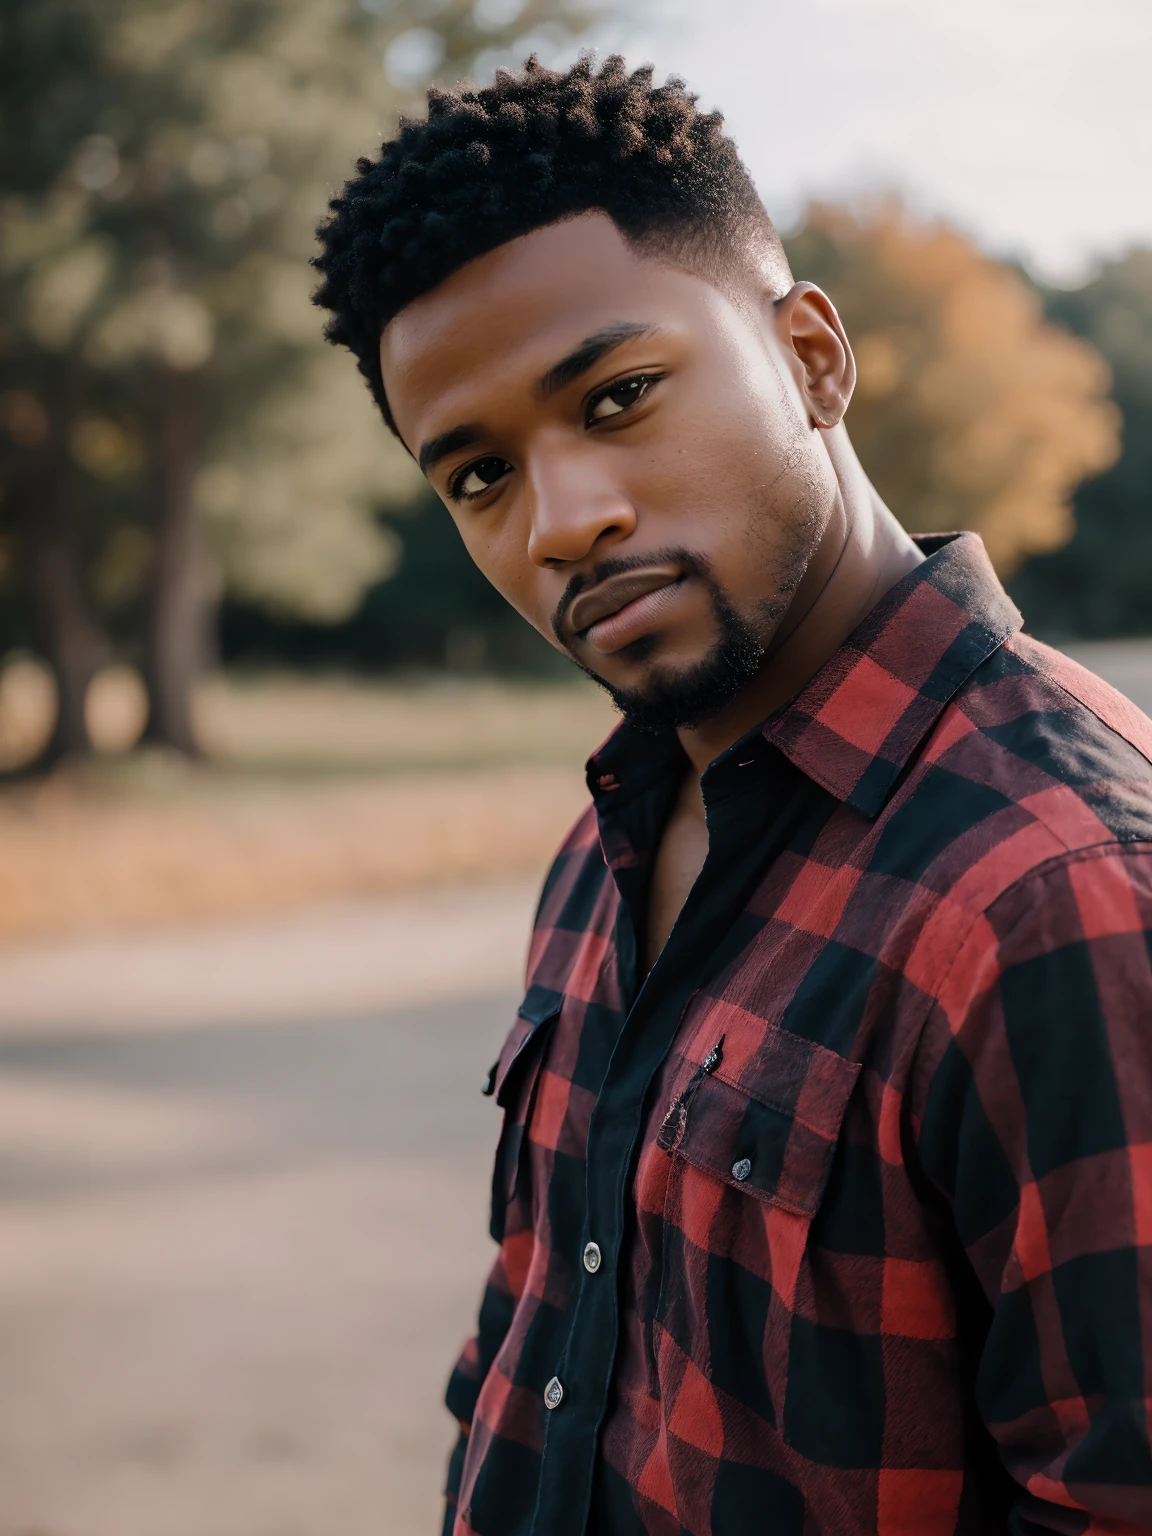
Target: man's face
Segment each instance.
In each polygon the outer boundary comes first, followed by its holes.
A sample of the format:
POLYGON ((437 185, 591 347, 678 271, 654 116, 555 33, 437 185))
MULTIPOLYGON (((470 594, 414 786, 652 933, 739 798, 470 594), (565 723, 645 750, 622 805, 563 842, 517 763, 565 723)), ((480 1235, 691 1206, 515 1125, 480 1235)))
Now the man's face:
POLYGON ((636 723, 653 727, 693 724, 724 708, 761 666, 825 532, 837 486, 802 393, 803 368, 780 336, 772 302, 752 286, 733 299, 700 277, 635 253, 606 215, 593 213, 538 230, 473 262, 403 310, 385 329, 380 346, 384 383, 400 434, 445 502, 478 568, 525 618, 605 685, 636 723))

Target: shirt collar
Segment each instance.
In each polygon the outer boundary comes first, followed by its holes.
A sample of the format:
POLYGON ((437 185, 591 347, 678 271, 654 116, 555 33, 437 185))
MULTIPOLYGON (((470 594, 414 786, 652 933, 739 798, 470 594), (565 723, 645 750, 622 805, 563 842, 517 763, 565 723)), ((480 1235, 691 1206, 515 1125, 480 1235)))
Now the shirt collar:
POLYGON ((794 701, 768 719, 761 729, 765 739, 779 747, 798 768, 845 803, 869 817, 877 815, 911 757, 955 694, 981 663, 1022 626, 1022 618, 997 579, 978 534, 962 533, 916 539, 926 559, 891 589, 794 701))
MULTIPOLYGON (((796 698, 764 722, 760 733, 815 782, 866 817, 877 816, 912 756, 951 699, 980 664, 1023 624, 1021 616, 997 579, 978 534, 964 533, 917 537, 924 561, 892 588, 796 698)), ((588 786, 598 804, 639 793, 668 771, 672 757, 682 757, 677 738, 647 737, 621 725, 587 763, 588 786)))

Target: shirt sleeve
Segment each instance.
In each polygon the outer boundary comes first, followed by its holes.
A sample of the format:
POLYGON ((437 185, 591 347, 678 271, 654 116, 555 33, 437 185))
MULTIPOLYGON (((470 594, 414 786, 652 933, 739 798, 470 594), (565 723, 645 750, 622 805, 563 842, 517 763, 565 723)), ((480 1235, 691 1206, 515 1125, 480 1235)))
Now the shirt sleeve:
POLYGON ((445 1397, 447 1407, 459 1423, 459 1435, 449 1461, 445 1493, 446 1501, 444 1536, 452 1536, 468 1440, 480 1390, 510 1328, 518 1297, 508 1262, 507 1250, 503 1246, 489 1275, 480 1308, 477 1334, 465 1344, 451 1375, 445 1397))
POLYGON ((1108 845, 1067 855, 1011 888, 976 922, 936 999, 924 1038, 923 1071, 913 1090, 913 1124, 921 1166, 949 1203, 955 1228, 988 1306, 975 1373, 976 1407, 1018 1489, 1012 1530, 1127 1533, 1152 1531, 1152 901, 1152 855, 1145 845, 1108 845))

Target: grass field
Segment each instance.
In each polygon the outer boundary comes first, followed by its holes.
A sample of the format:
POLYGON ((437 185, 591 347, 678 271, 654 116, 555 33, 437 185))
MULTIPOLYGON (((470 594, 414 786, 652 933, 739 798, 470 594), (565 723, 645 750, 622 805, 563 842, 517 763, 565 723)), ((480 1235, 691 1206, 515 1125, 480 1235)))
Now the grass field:
MULTIPOLYGON (((605 697, 589 683, 544 687, 483 681, 397 686, 347 680, 243 677, 209 679, 197 699, 198 724, 209 758, 196 766, 151 754, 105 754, 86 767, 62 772, 41 783, 12 783, 0 796, 0 940, 15 941, 84 930, 163 924, 275 909, 336 897, 375 894, 453 881, 537 873, 586 801, 581 764, 616 719, 605 697)), ((10 758, 26 752, 38 729, 35 674, 26 670, 23 698, 0 682, 0 713, 7 704, 7 731, 0 717, 0 741, 10 758)), ((95 735, 111 743, 133 725, 132 679, 105 679, 95 735)))

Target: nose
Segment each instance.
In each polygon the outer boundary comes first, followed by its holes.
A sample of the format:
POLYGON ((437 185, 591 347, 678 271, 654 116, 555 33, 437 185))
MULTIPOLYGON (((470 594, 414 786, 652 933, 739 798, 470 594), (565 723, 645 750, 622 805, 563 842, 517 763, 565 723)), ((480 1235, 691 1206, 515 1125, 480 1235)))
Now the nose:
POLYGON ((584 559, 605 536, 623 540, 636 529, 636 510, 620 487, 598 476, 585 457, 539 455, 526 476, 529 517, 528 554, 533 563, 544 568, 553 568, 584 559))

